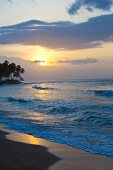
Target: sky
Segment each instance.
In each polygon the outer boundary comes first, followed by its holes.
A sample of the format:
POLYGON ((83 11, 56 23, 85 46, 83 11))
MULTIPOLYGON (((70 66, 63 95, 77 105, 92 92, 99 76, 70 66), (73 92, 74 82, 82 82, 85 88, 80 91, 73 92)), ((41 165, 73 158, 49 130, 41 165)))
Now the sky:
POLYGON ((2 62, 6 59, 10 61, 10 62, 14 61, 18 64, 21 64, 25 69, 25 80, 31 81, 44 80, 54 80, 77 79, 109 78, 113 78, 113 0, 45 0, 0 0, 0 9, 1 13, 0 18, 0 62, 2 62))

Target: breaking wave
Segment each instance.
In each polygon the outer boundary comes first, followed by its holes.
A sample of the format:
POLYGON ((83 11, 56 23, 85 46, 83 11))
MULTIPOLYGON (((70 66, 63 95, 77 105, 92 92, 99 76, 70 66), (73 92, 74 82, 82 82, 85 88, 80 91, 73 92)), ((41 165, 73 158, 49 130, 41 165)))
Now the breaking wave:
POLYGON ((113 97, 113 90, 92 90, 94 91, 90 90, 87 92, 93 94, 100 96, 111 97, 113 97))
POLYGON ((44 87, 38 86, 36 85, 31 88, 33 88, 39 90, 54 90, 54 88, 44 87))
POLYGON ((17 99, 17 98, 10 97, 6 99, 10 102, 12 102, 25 103, 30 102, 30 100, 23 99, 21 98, 17 99))

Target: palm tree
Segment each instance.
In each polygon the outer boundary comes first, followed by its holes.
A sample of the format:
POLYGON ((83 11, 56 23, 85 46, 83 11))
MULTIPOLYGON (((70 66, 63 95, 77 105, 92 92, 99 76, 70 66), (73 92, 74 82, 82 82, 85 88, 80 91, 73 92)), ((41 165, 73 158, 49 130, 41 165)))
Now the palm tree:
POLYGON ((19 66, 18 64, 16 67, 15 75, 17 78, 18 80, 20 78, 21 68, 20 64, 19 66))
POLYGON ((8 66, 9 64, 9 63, 6 59, 3 64, 3 65, 8 66))
MULTIPOLYGON (((25 72, 24 68, 21 68, 21 74, 24 74, 25 72)), ((19 78, 21 79, 19 80, 24 81, 24 78, 22 77, 19 78)))
POLYGON ((3 75, 4 78, 8 78, 10 76, 9 69, 9 62, 6 60, 5 60, 2 67, 3 71, 2 69, 3 75))
POLYGON ((19 82, 20 80, 23 81, 24 80, 22 76, 21 75, 22 73, 23 75, 25 71, 24 68, 23 68, 19 65, 15 66, 17 65, 14 63, 9 64, 9 63, 6 59, 2 65, 0 62, 0 81, 14 80, 14 77, 16 77, 19 82))
POLYGON ((18 78, 16 79, 19 79, 23 81, 23 77, 22 79, 21 74, 24 74, 25 70, 19 65, 17 65, 16 68, 14 76, 18 78))
POLYGON ((0 63, 0 82, 2 80, 3 76, 3 64, 0 63))
POLYGON ((21 69, 21 74, 24 74, 25 72, 25 71, 22 67, 21 69))
POLYGON ((16 64, 15 63, 11 63, 10 65, 9 63, 9 72, 11 76, 11 79, 13 79, 15 71, 16 71, 16 64))

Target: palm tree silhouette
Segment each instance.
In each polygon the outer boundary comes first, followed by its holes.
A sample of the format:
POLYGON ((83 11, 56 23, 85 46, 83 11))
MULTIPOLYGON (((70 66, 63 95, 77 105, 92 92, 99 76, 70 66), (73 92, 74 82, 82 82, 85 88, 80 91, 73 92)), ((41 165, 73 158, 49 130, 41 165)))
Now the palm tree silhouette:
POLYGON ((5 60, 2 67, 3 67, 3 77, 7 79, 10 75, 9 70, 9 62, 6 60, 5 60))
POLYGON ((3 66, 0 62, 0 82, 3 76, 3 66))
POLYGON ((13 79, 16 68, 16 64, 15 63, 11 63, 10 65, 9 63, 9 71, 11 78, 12 81, 13 79))
POLYGON ((24 68, 23 68, 19 65, 18 66, 17 64, 16 69, 14 74, 15 78, 16 76, 18 80, 22 80, 23 81, 24 80, 22 76, 21 78, 21 74, 24 74, 25 71, 24 68))
POLYGON ((12 80, 13 82, 15 77, 19 82, 20 80, 23 81, 24 80, 22 76, 21 78, 21 74, 24 74, 25 71, 24 68, 23 68, 19 65, 14 64, 16 63, 10 63, 6 60, 5 59, 4 63, 0 63, 0 81, 11 81, 12 80))

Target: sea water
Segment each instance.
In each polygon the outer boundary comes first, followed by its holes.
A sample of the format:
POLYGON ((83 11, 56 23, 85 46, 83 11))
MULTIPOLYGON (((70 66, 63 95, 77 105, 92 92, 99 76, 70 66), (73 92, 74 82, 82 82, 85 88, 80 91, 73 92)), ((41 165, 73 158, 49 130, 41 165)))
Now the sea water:
POLYGON ((0 123, 6 124, 6 127, 23 133, 31 134, 34 136, 42 138, 59 143, 65 144, 73 147, 83 149, 92 153, 102 154, 108 156, 113 157, 113 80, 109 79, 104 80, 82 80, 60 81, 26 82, 22 84, 16 85, 0 85, 0 123))

